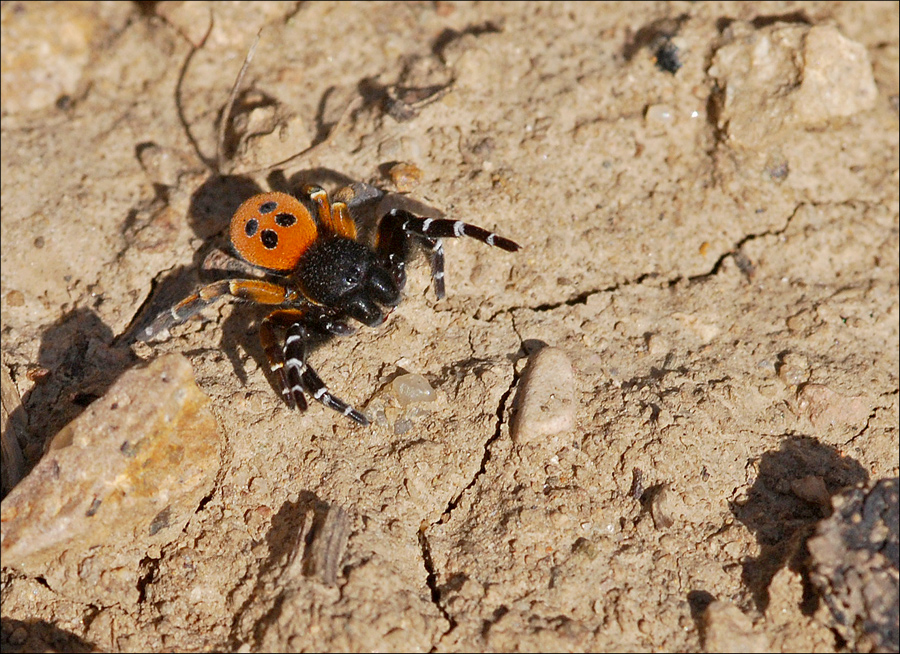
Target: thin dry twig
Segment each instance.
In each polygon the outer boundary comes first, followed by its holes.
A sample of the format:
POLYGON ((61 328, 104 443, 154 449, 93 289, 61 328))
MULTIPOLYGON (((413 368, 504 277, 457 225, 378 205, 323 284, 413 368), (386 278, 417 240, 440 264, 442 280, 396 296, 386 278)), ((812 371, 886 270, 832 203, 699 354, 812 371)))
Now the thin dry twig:
POLYGON ((254 56, 257 47, 260 41, 262 29, 260 29, 247 53, 241 68, 235 80, 223 115, 220 122, 218 134, 216 156, 216 169, 221 173, 223 169, 223 156, 225 136, 231 117, 237 95, 244 77, 254 56))

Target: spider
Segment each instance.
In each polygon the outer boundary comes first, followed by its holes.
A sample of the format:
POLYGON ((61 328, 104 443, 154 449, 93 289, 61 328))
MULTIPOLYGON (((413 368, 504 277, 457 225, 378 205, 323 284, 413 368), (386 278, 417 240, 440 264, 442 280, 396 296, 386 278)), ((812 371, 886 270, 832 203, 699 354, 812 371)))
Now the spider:
POLYGON ((170 327, 183 322, 223 297, 266 305, 274 308, 261 322, 258 334, 271 370, 279 378, 284 400, 292 409, 307 410, 306 395, 362 425, 369 425, 368 417, 334 395, 307 361, 307 346, 314 339, 330 335, 347 336, 355 331, 349 320, 374 328, 382 324, 392 309, 400 303, 406 280, 406 266, 415 240, 429 248, 434 289, 438 299, 445 297, 443 238, 469 237, 511 253, 521 249, 516 242, 459 220, 423 218, 402 209, 392 209, 381 217, 371 246, 359 240, 356 225, 344 201, 331 201, 327 193, 319 186, 305 186, 301 198, 282 192, 261 193, 248 199, 237 210, 230 223, 231 246, 245 262, 267 273, 268 279, 224 279, 205 286, 160 315, 143 331, 142 340, 147 340, 170 327), (277 331, 284 330, 283 344, 278 341, 277 331))

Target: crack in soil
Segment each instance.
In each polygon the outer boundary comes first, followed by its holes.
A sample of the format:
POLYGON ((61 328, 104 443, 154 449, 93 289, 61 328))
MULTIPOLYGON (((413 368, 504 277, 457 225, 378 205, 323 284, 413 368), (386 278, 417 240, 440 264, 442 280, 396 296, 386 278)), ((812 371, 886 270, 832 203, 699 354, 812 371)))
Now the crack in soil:
MULTIPOLYGON (((690 283, 707 279, 720 273, 724 263, 729 257, 733 257, 739 269, 746 275, 752 274, 753 265, 743 252, 744 245, 759 238, 771 236, 778 236, 784 233, 789 227, 796 214, 805 203, 799 203, 785 221, 781 228, 757 233, 748 234, 739 239, 732 248, 726 251, 715 261, 707 272, 685 277, 677 276, 665 282, 660 286, 672 287, 686 280, 690 283)), ((493 318, 500 313, 509 312, 519 309, 528 309, 538 312, 552 311, 565 306, 574 306, 586 303, 592 296, 603 293, 611 293, 628 286, 644 284, 647 280, 659 276, 654 273, 645 273, 632 280, 627 280, 607 287, 587 290, 559 302, 542 304, 532 307, 523 306, 517 307, 511 307, 490 317, 493 318)))
POLYGON ((430 527, 440 522, 448 522, 453 511, 458 505, 465 493, 471 489, 486 471, 486 466, 491 456, 491 445, 500 438, 504 421, 503 417, 510 397, 517 385, 520 375, 513 367, 513 377, 508 388, 500 398, 496 412, 497 418, 494 434, 486 441, 483 447, 483 456, 478 470, 467 485, 454 497, 450 500, 438 521, 421 527, 418 533, 418 538, 422 553, 422 560, 427 573, 426 582, 430 592, 432 602, 448 622, 450 626, 442 636, 451 633, 458 624, 441 603, 441 592, 437 583, 437 576, 426 531, 430 527))
MULTIPOLYGON (((423 563, 427 573, 426 580, 426 584, 430 591, 431 601, 444 618, 448 621, 449 627, 441 636, 442 637, 456 629, 457 623, 444 607, 441 602, 440 593, 437 583, 437 576, 431 554, 430 546, 425 531, 429 525, 423 525, 418 532, 418 539, 422 552, 423 563)), ((433 647, 431 651, 435 651, 433 647)))

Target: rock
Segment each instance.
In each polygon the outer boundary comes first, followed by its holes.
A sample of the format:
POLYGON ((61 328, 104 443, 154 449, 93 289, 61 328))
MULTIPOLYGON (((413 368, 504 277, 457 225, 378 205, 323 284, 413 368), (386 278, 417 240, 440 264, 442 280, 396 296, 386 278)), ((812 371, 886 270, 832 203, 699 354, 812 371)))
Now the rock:
POLYGON ((128 18, 128 6, 111 3, 105 6, 89 3, 4 3, 2 10, 2 36, 4 45, 2 56, 2 93, 4 114, 41 110, 78 93, 83 74, 91 59, 92 48, 105 38, 108 32, 120 28, 128 18))
POLYGON ((195 385, 190 364, 181 354, 161 357, 145 367, 128 371, 100 398, 54 437, 46 454, 26 478, 16 486, 2 502, 2 532, 0 536, 3 564, 31 576, 41 576, 50 588, 73 600, 104 606, 137 602, 141 561, 178 536, 204 496, 210 492, 220 463, 221 438, 214 418, 207 406, 209 400, 195 385))
POLYGON ((792 95, 795 120, 804 126, 816 126, 835 118, 850 116, 874 107, 878 95, 868 54, 864 46, 845 37, 833 26, 813 26, 807 32, 802 51, 803 57, 801 69, 802 81, 799 88, 792 95))
POLYGON ((790 485, 791 491, 800 498, 808 502, 824 507, 830 507, 831 501, 831 497, 823 477, 819 475, 809 475, 802 478, 791 480, 790 485))
POLYGON ((776 24, 757 30, 743 23, 736 23, 728 28, 732 41, 716 50, 709 72, 725 92, 719 99, 718 126, 727 133, 730 144, 756 149, 763 143, 776 141, 781 129, 820 126, 835 118, 845 117, 873 108, 877 94, 871 65, 865 47, 842 36, 834 27, 776 24))
POLYGON ((822 384, 808 383, 801 386, 797 393, 796 407, 799 414, 809 417, 810 422, 822 435, 827 436, 829 441, 843 442, 839 437, 845 438, 856 434, 864 428, 869 417, 870 405, 864 396, 845 396, 822 384))
POLYGON ((414 189, 421 181, 424 174, 422 170, 416 165, 404 162, 399 162, 391 167, 388 173, 390 179, 399 193, 408 193, 414 189))
POLYGON ((436 401, 437 394, 425 377, 415 373, 406 373, 400 375, 377 392, 373 398, 366 404, 365 413, 371 422, 380 426, 391 426, 395 434, 399 435, 409 431, 417 418, 427 415, 431 411, 425 406, 436 401))
POLYGON ((675 523, 670 506, 669 493, 669 484, 661 484, 658 488, 654 489, 649 499, 649 506, 652 519, 657 530, 663 530, 672 526, 675 523))
POLYGON ((866 488, 856 488, 845 491, 833 498, 834 514, 819 523, 816 535, 807 542, 812 560, 811 581, 821 594, 834 619, 833 627, 846 640, 848 651, 896 652, 900 646, 898 579, 900 575, 900 504, 898 500, 898 478, 880 480, 866 488))
POLYGON ((5 365, 0 364, 0 400, 3 404, 0 408, 0 439, 2 439, 2 491, 4 495, 16 485, 24 477, 25 465, 21 445, 26 435, 27 418, 16 387, 5 365))
POLYGON ((516 412, 512 422, 512 438, 519 444, 533 443, 540 444, 546 437, 566 432, 572 429, 575 423, 575 389, 576 381, 571 362, 563 350, 552 347, 545 347, 531 357, 515 401, 516 412))
POLYGON ((399 376, 392 381, 390 385, 394 395, 401 406, 405 408, 411 404, 434 402, 436 394, 430 384, 424 376, 418 374, 408 373, 399 376))

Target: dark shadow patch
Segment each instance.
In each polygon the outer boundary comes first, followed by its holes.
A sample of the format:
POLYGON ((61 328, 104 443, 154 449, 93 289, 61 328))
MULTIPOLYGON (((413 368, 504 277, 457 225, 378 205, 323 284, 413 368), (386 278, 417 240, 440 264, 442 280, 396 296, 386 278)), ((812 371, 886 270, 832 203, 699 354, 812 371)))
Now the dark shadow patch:
POLYGON ((255 181, 248 177, 238 175, 232 176, 213 175, 192 193, 188 217, 188 222, 191 228, 198 237, 204 240, 223 235, 228 229, 232 216, 244 201, 263 191, 255 181))
POLYGON ((323 527, 328 520, 329 512, 344 511, 337 506, 328 504, 311 491, 302 491, 296 501, 286 501, 272 518, 270 528, 265 537, 269 555, 261 563, 256 579, 256 587, 240 609, 234 613, 236 619, 232 626, 231 645, 226 649, 236 649, 247 640, 241 629, 240 618, 252 604, 272 605, 266 614, 256 621, 253 640, 260 642, 268 626, 277 622, 282 612, 285 600, 291 592, 291 584, 301 584, 305 582, 292 574, 300 570, 304 579, 314 578, 318 573, 313 564, 316 557, 316 540, 322 535, 323 527), (278 592, 278 596, 268 600, 261 598, 278 592), (285 576, 290 569, 292 575, 285 576))
POLYGON ((716 601, 716 597, 706 591, 700 590, 696 590, 688 592, 687 599, 691 616, 697 630, 701 643, 706 641, 707 622, 704 618, 706 611, 711 604, 716 601))
POLYGON ((686 13, 674 18, 668 17, 656 20, 638 29, 623 47, 622 54, 625 60, 630 62, 640 50, 646 49, 656 54, 659 49, 673 37, 677 35, 683 25, 689 18, 686 13))
MULTIPOLYGON (((813 25, 813 23, 808 17, 802 9, 796 11, 780 14, 764 15, 758 16, 750 21, 750 22, 755 29, 760 29, 778 23, 813 25)), ((716 20, 715 25, 717 30, 720 34, 725 32, 730 26, 739 19, 729 17, 721 17, 716 20)))
POLYGON ((22 397, 21 404, 10 418, 6 428, 13 424, 24 425, 25 442, 21 443, 24 455, 25 471, 30 471, 42 455, 48 441, 63 427, 78 416, 96 399, 102 396, 121 374, 139 362, 129 348, 116 345, 111 331, 90 308, 78 308, 66 314, 43 332, 37 360, 37 366, 28 372, 35 385, 22 397))
POLYGON ((813 23, 808 17, 803 10, 794 11, 782 14, 759 16, 753 19, 750 23, 757 29, 759 29, 777 23, 786 23, 793 24, 812 25, 813 23))
POLYGON ((769 587, 776 573, 785 566, 801 575, 804 580, 804 598, 802 608, 807 614, 815 609, 816 600, 810 586, 808 572, 809 558, 806 543, 817 522, 830 513, 830 508, 804 499, 795 492, 796 484, 807 478, 816 477, 823 481, 830 497, 844 488, 868 480, 868 474, 863 466, 853 459, 842 456, 836 449, 805 436, 790 436, 783 441, 778 451, 765 453, 760 459, 758 476, 743 504, 732 503, 730 508, 735 517, 755 534, 761 551, 758 557, 747 559, 743 565, 743 580, 751 592, 759 611, 764 613, 769 603, 769 587))
POLYGON ((20 620, 4 617, 0 628, 2 648, 2 652, 12 654, 31 652, 58 652, 85 653, 102 651, 96 646, 74 634, 58 627, 52 623, 42 620, 20 620))
POLYGON ((445 59, 445 52, 449 45, 462 38, 468 35, 476 37, 486 34, 502 33, 504 29, 504 25, 502 21, 490 20, 476 25, 471 25, 461 30, 457 30, 448 28, 442 31, 432 44, 432 53, 443 60, 445 59))
POLYGON ((692 619, 697 623, 701 620, 706 610, 716 599, 713 595, 706 591, 698 590, 688 592, 687 599, 691 614, 692 619))

